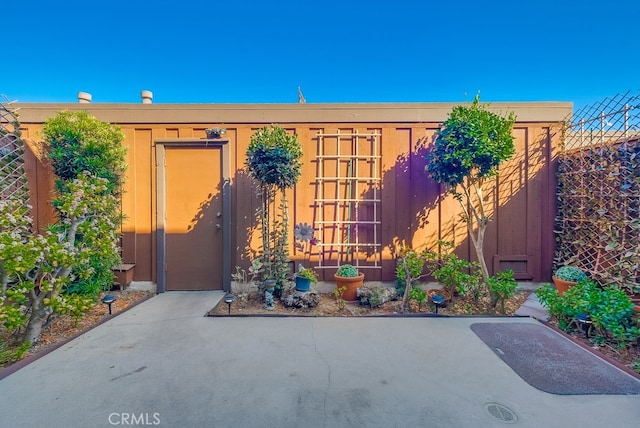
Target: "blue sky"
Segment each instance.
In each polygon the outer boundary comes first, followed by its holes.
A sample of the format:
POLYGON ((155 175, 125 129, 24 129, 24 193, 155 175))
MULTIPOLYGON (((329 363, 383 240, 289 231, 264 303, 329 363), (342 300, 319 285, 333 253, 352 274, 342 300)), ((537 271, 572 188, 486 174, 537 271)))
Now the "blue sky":
POLYGON ((4 2, 1 8, 3 35, 3 64, 0 68, 0 94, 21 102, 75 102, 78 90, 92 93, 94 102, 140 102, 140 90, 147 89, 154 93, 154 103, 296 103, 298 85, 309 103, 340 102, 457 102, 471 100, 479 90, 483 101, 572 101, 579 107, 619 93, 640 88, 640 1, 630 0, 605 2, 549 0, 477 1, 351 1, 347 0, 299 1, 166 1, 112 0, 108 2, 23 0, 4 2))

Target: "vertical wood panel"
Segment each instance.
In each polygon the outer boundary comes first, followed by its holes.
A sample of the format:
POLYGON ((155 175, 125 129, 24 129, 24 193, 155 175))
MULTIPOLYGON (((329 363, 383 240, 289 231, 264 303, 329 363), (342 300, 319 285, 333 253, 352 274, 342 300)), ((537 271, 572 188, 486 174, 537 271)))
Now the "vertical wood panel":
MULTIPOLYGON (((296 133, 302 148, 302 167, 300 179, 295 186, 295 190, 291 206, 291 223, 292 227, 299 223, 305 223, 314 226, 314 211, 315 197, 314 192, 310 190, 315 188, 315 172, 317 163, 315 149, 315 142, 313 134, 309 127, 299 127, 296 133)), ((304 267, 309 267, 318 262, 317 258, 303 252, 292 247, 291 252, 292 258, 299 263, 308 259, 304 267)), ((316 247, 306 249, 312 251, 318 251, 316 247)), ((295 237, 292 235, 291 243, 295 242, 295 237)))
MULTIPOLYGON (((258 205, 252 181, 246 172, 245 163, 252 130, 249 126, 238 126, 236 133, 235 145, 231 145, 232 185, 232 212, 234 225, 233 247, 236 253, 236 260, 235 265, 239 265, 246 269, 250 263, 250 259, 254 257, 250 250, 259 242, 252 232, 254 228, 255 213, 258 205)), ((235 143, 231 140, 230 144, 235 143)))
POLYGON ((491 228, 492 240, 496 245, 488 245, 486 248, 490 254, 523 255, 527 253, 527 185, 528 177, 527 128, 515 128, 513 132, 516 154, 502 165, 497 179, 498 187, 498 206, 494 224, 491 228))
MULTIPOLYGON (((382 213, 381 242, 383 246, 382 260, 392 260, 399 249, 409 238, 411 231, 411 221, 409 209, 410 201, 408 192, 401 190, 409 188, 409 177, 400 164, 402 160, 407 158, 411 146, 412 130, 408 128, 401 128, 397 129, 383 128, 382 133, 383 144, 382 149, 382 172, 381 207, 382 213)), ((395 264, 389 263, 383 263, 382 278, 394 277, 395 264)))
POLYGON ((546 128, 546 146, 541 155, 541 162, 545 162, 540 173, 544 179, 542 184, 545 197, 542 198, 541 209, 543 219, 541 222, 541 246, 535 254, 540 260, 540 273, 536 280, 541 281, 549 281, 552 275, 552 270, 555 248, 555 238, 553 232, 555 217, 557 210, 556 190, 557 186, 556 168, 557 156, 561 146, 561 125, 557 124, 551 124, 546 128))
MULTIPOLYGON (((531 127, 529 130, 529 142, 527 151, 528 155, 528 173, 529 179, 527 185, 527 193, 528 219, 526 227, 527 233, 527 254, 534 255, 543 249, 543 230, 545 222, 544 201, 547 197, 545 192, 548 178, 545 173, 547 155, 549 142, 548 135, 548 128, 544 127, 531 127)), ((541 265, 544 264, 540 257, 530 257, 530 262, 529 270, 536 277, 542 277, 541 265)), ((551 195, 555 196, 555 192, 551 195)))
POLYGON ((442 222, 440 202, 443 196, 441 186, 432 179, 426 170, 427 162, 426 158, 428 150, 432 147, 438 127, 434 126, 417 128, 410 147, 409 165, 410 185, 408 195, 410 203, 412 219, 411 228, 413 236, 409 243, 416 249, 437 249, 437 242, 442 235, 442 222))
POLYGON ((136 195, 134 216, 135 215, 134 225, 136 233, 136 261, 135 280, 155 280, 152 267, 155 267, 154 249, 152 243, 151 234, 156 232, 152 228, 152 217, 155 217, 155 211, 152 204, 152 192, 156 189, 152 184, 152 175, 155 170, 155 164, 151 164, 153 159, 151 152, 152 144, 152 133, 150 128, 135 128, 134 132, 135 168, 135 178, 136 195))
POLYGON ((126 158, 128 167, 125 176, 122 199, 122 211, 125 216, 122 225, 122 259, 124 263, 137 263, 136 240, 136 175, 137 164, 135 151, 136 147, 134 143, 135 139, 135 130, 131 128, 123 128, 122 130, 125 136, 124 145, 127 149, 127 153, 126 158))

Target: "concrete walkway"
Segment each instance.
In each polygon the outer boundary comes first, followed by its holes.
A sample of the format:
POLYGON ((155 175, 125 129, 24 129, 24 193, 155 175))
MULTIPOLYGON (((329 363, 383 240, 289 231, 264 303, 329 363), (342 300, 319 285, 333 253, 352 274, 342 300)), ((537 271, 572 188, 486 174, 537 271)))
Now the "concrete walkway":
MULTIPOLYGON (((500 418, 511 418, 517 427, 605 426, 609 428, 638 426, 640 415, 640 395, 565 396, 548 394, 529 386, 468 328, 479 318, 204 318, 204 314, 222 298, 221 292, 168 292, 152 298, 105 323, 0 381, 0 427, 101 427, 139 425, 167 427, 467 427, 497 427, 506 425, 500 418)), ((530 318, 480 318, 482 322, 507 322, 538 323, 530 318)))
POLYGON ((532 292, 527 299, 523 304, 515 313, 515 315, 522 316, 527 316, 535 318, 539 320, 548 321, 549 319, 549 315, 546 309, 540 302, 535 292, 532 292))

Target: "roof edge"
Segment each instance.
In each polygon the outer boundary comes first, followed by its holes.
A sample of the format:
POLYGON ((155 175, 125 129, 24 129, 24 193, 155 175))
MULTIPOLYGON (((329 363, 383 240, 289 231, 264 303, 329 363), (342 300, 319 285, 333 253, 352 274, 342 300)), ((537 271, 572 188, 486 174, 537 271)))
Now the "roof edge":
MULTIPOLYGON (((446 120, 453 107, 464 103, 441 103, 385 103, 269 104, 157 104, 109 103, 14 103, 19 112, 20 123, 41 123, 63 110, 78 111, 88 111, 100 119, 113 123, 135 123, 139 124, 154 123, 223 123, 227 124, 240 123, 390 123, 442 122, 446 120)), ((517 122, 561 122, 573 112, 573 102, 549 102, 501 102, 485 103, 490 111, 502 114, 512 111, 516 114, 517 122)))

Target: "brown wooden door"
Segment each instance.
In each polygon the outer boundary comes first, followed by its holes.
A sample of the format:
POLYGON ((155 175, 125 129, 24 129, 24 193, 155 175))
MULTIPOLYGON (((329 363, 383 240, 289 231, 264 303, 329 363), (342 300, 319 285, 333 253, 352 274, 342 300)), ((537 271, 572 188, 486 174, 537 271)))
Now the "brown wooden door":
POLYGON ((166 290, 222 290, 222 191, 221 148, 179 147, 167 147, 165 154, 166 188, 166 217, 165 221, 166 251, 166 290))

